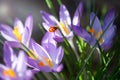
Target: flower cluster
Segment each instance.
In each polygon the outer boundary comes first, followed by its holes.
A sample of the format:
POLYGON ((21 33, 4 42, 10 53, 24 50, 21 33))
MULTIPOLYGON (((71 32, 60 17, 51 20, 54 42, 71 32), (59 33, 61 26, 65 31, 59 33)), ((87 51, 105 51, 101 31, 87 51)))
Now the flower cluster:
POLYGON ((101 24, 98 18, 95 14, 96 13, 91 12, 90 17, 90 23, 89 28, 90 29, 86 30, 81 26, 80 21, 82 14, 83 8, 83 4, 80 2, 76 10, 75 11, 73 18, 71 20, 70 14, 65 5, 60 5, 59 17, 59 21, 52 15, 44 11, 40 11, 41 14, 44 21, 43 26, 46 30, 47 31, 42 39, 41 44, 41 45, 37 43, 34 39, 31 38, 33 27, 33 19, 32 15, 29 15, 26 19, 24 26, 22 22, 22 21, 17 18, 15 20, 13 29, 9 26, 5 24, 1 24, 0 27, 0 32, 1 34, 6 40, 4 44, 3 53, 3 57, 5 65, 1 64, 0 65, 0 78, 6 80, 31 80, 34 74, 41 71, 44 72, 59 72, 63 69, 64 65, 61 63, 64 55, 64 52, 62 46, 58 46, 59 41, 60 42, 64 42, 65 39, 70 40, 74 38, 74 35, 77 35, 92 46, 97 45, 96 47, 101 46, 102 50, 108 50, 112 45, 112 41, 115 34, 116 28, 117 27, 113 24, 115 13, 113 9, 108 12, 106 16, 102 25, 101 24), (14 49, 17 48, 17 51, 14 49))

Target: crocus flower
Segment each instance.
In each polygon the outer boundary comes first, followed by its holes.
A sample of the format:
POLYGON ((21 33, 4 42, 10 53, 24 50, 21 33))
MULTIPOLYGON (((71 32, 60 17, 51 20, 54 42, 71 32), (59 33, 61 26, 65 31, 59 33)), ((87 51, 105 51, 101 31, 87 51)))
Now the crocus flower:
POLYGON ((63 33, 64 36, 68 39, 73 37, 73 32, 71 30, 71 20, 70 15, 67 9, 64 5, 61 5, 60 8, 59 17, 60 15, 59 19, 60 17, 60 21, 58 21, 55 17, 50 14, 45 12, 46 11, 41 11, 42 18, 43 18, 45 22, 43 24, 44 28, 49 32, 54 32, 55 37, 53 38, 58 42, 60 42, 64 40, 62 35, 63 33), (62 31, 60 32, 59 29, 62 31), (62 34, 61 34, 61 32, 62 32, 62 34))
POLYGON ((6 65, 0 64, 0 78, 2 78, 4 80, 31 80, 32 76, 33 75, 31 70, 27 70, 26 61, 25 53, 22 51, 19 52, 18 57, 14 54, 13 50, 6 42, 4 45, 4 61, 6 65))
POLYGON ((28 56, 28 64, 32 67, 39 71, 48 72, 53 72, 53 71, 57 72, 61 71, 63 66, 61 66, 63 65, 59 63, 62 61, 63 55, 63 51, 62 47, 57 48, 54 44, 50 43, 49 42, 47 47, 43 47, 35 42, 34 39, 33 41, 32 39, 30 43, 31 49, 32 54, 31 54, 29 58, 28 56))
POLYGON ((103 50, 106 50, 110 48, 111 47, 113 38, 115 34, 116 27, 117 26, 113 25, 114 15, 115 17, 115 12, 113 9, 109 11, 105 17, 104 21, 102 25, 101 24, 97 16, 92 12, 90 15, 90 25, 93 25, 90 27, 92 28, 87 31, 85 30, 80 26, 74 26, 74 28, 73 28, 75 33, 86 41, 91 45, 93 46, 94 44, 95 46, 96 40, 99 40, 99 43, 103 50), (101 36, 103 37, 100 37, 101 36))
POLYGON ((10 26, 3 24, 0 25, 0 31, 2 35, 7 41, 9 41, 13 42, 11 41, 16 42, 21 42, 27 46, 28 46, 30 38, 32 33, 33 23, 33 17, 30 15, 26 18, 25 25, 22 24, 24 23, 20 22, 22 21, 17 18, 16 18, 14 23, 14 27, 13 30, 10 26))

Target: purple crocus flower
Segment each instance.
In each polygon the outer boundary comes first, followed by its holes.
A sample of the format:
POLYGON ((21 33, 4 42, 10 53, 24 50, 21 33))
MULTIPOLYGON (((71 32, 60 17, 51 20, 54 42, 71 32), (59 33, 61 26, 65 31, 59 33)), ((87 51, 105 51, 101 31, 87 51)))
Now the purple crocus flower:
POLYGON ((73 29, 75 33, 86 41, 91 45, 93 45, 91 46, 95 45, 97 39, 98 40, 99 38, 99 43, 104 51, 105 50, 106 50, 110 48, 111 47, 113 38, 115 34, 116 28, 115 24, 114 26, 113 23, 114 18, 115 14, 115 11, 113 9, 109 11, 105 17, 104 22, 101 27, 101 24, 97 16, 92 12, 90 15, 90 25, 93 25, 90 27, 92 28, 87 31, 85 30, 80 26, 74 26, 73 29), (104 35, 103 33, 104 31, 104 35), (101 36, 103 37, 100 37, 101 36))
POLYGON ((28 46, 30 38, 32 33, 33 23, 33 19, 32 15, 30 15, 26 18, 25 25, 22 24, 24 23, 20 22, 22 21, 17 18, 15 20, 14 24, 14 28, 13 30, 10 26, 3 24, 0 25, 0 31, 2 35, 7 41, 16 42, 21 42, 27 46, 28 46))
POLYGON ((14 54, 13 50, 7 43, 7 41, 4 45, 4 54, 3 58, 4 56, 4 61, 6 65, 6 66, 2 64, 0 64, 0 78, 2 78, 4 80, 31 80, 31 79, 33 75, 31 70, 27 70, 26 61, 25 53, 22 51, 19 52, 18 57, 14 54))
POLYGON ((43 18, 45 22, 43 24, 44 28, 49 32, 54 32, 55 37, 53 38, 58 42, 60 42, 64 40, 62 35, 63 33, 63 35, 68 39, 73 37, 73 32, 71 30, 71 20, 70 15, 66 7, 64 6, 66 5, 61 5, 60 8, 59 17, 60 15, 59 19, 60 17, 60 21, 58 21, 55 17, 50 14, 45 12, 46 11, 41 11, 42 18, 43 18), (58 29, 62 30, 61 31, 60 33, 60 31, 58 29), (62 33, 61 35, 61 33, 62 31, 62 33))
POLYGON ((30 44, 31 48, 32 56, 31 54, 29 58, 28 56, 28 64, 35 69, 39 71, 48 72, 60 72, 61 71, 63 67, 62 64, 59 63, 62 61, 63 55, 63 51, 62 47, 57 48, 54 44, 50 43, 49 42, 47 47, 43 47, 35 42, 34 40, 31 40, 30 44))

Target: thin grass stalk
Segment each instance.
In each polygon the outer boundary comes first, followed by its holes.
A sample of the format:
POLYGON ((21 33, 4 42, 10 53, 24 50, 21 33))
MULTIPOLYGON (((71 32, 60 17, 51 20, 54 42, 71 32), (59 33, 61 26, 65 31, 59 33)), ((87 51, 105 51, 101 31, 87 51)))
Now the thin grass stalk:
POLYGON ((58 4, 61 5, 62 4, 62 0, 57 0, 58 4))
POLYGON ((45 0, 48 7, 53 15, 57 18, 56 12, 54 7, 53 6, 52 0, 45 0))

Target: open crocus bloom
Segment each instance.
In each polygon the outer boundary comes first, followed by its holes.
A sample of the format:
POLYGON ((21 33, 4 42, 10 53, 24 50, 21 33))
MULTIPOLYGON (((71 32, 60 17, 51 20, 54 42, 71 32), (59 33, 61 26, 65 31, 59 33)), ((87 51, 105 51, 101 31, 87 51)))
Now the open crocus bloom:
POLYGON ((44 11, 41 11, 42 18, 43 18, 45 22, 43 24, 44 28, 49 32, 54 32, 55 37, 54 38, 55 40, 59 42, 63 41, 63 36, 62 35, 63 34, 67 39, 74 37, 73 36, 73 32, 71 30, 71 21, 70 16, 68 11, 64 5, 61 5, 60 8, 59 17, 60 15, 60 21, 59 21, 53 16, 49 14, 44 11), (60 29, 62 31, 60 32, 59 30, 57 29, 60 29), (62 34, 60 33, 62 32, 63 33, 62 34))
POLYGON ((31 43, 30 47, 31 45, 31 50, 32 54, 30 56, 29 54, 28 60, 28 64, 32 67, 38 70, 39 72, 39 70, 45 72, 50 72, 54 71, 57 72, 61 71, 63 66, 61 66, 63 65, 59 63, 62 61, 63 55, 63 51, 62 47, 57 48, 54 44, 48 43, 48 46, 47 47, 43 47, 35 42, 36 41, 31 40, 30 44, 31 43))
POLYGON ((19 19, 16 19, 14 23, 14 27, 13 30, 10 26, 3 24, 0 25, 0 31, 2 35, 6 40, 11 41, 17 42, 21 42, 27 46, 28 46, 30 38, 32 33, 33 23, 33 18, 30 14, 26 19, 25 23, 25 27, 23 24, 19 19))
POLYGON ((26 58, 23 51, 20 51, 18 56, 17 58, 13 51, 11 47, 6 43, 4 45, 4 61, 6 65, 7 66, 0 64, 0 77, 4 80, 31 80, 33 74, 32 74, 31 70, 27 70, 26 62, 26 58))
POLYGON ((74 28, 73 28, 75 33, 86 41, 93 46, 94 44, 95 46, 96 40, 99 40, 99 44, 100 44, 103 50, 106 50, 110 48, 112 44, 112 40, 115 34, 116 28, 115 24, 114 26, 113 23, 114 18, 115 14, 115 12, 113 9, 109 11, 106 16, 104 20, 104 22, 102 26, 101 25, 99 20, 97 16, 92 12, 90 15, 90 25, 93 25, 90 27, 92 28, 87 31, 82 28, 83 27, 78 26, 74 26, 74 28))

